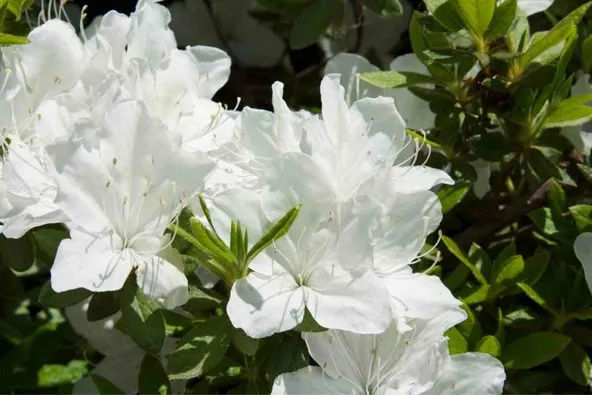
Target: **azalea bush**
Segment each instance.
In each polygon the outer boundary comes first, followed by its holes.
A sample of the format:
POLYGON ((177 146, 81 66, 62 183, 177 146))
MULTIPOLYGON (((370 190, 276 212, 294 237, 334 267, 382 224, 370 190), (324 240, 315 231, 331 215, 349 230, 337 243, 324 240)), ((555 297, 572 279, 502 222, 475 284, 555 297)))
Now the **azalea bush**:
POLYGON ((0 187, 0 393, 211 394, 461 394, 590 393, 592 374, 592 193, 592 128, 592 2, 560 0, 341 0, 173 1, 140 0, 129 15, 113 10, 99 16, 92 4, 0 0, 0 126, 2 137, 0 187))

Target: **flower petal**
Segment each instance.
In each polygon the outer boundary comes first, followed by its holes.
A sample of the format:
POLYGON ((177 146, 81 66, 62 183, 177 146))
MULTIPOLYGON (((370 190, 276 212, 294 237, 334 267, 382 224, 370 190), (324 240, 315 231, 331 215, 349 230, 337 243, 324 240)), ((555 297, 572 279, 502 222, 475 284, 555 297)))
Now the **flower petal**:
POLYGON ((143 264, 139 266, 136 272, 138 285, 147 296, 159 301, 168 309, 172 309, 185 303, 189 299, 188 288, 188 281, 184 274, 174 265, 159 255, 150 259, 146 259, 143 264))
POLYGON ((277 276, 267 276, 252 272, 245 278, 235 282, 232 289, 227 307, 227 313, 233 325, 244 330, 250 337, 261 338, 292 329, 302 321, 305 309, 303 291, 289 274, 285 273, 277 276))
POLYGON ((324 75, 333 74, 341 74, 340 81, 345 88, 345 96, 347 103, 352 104, 356 101, 364 97, 377 97, 384 93, 384 89, 379 88, 360 79, 357 74, 361 73, 376 72, 381 70, 372 64, 365 58, 359 55, 350 53, 340 53, 329 59, 324 70, 324 75))
POLYGON ((316 366, 309 366, 292 373, 286 373, 277 377, 274 382, 271 395, 290 395, 313 394, 350 394, 352 395, 357 394, 356 390, 348 381, 341 379, 334 379, 325 375, 320 367, 316 366))
POLYGON ((70 239, 63 240, 59 245, 54 263, 51 269, 51 286, 57 292, 62 292, 78 288, 83 288, 93 291, 101 292, 118 290, 122 287, 134 265, 133 257, 126 251, 117 251, 118 245, 112 245, 119 240, 115 237, 95 237, 77 230, 72 230, 70 239))

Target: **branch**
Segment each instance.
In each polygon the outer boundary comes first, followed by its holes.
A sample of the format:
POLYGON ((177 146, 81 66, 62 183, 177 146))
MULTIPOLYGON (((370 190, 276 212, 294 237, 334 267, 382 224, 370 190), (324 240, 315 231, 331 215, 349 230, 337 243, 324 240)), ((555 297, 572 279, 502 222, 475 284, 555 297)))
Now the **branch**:
POLYGON ((523 197, 511 204, 507 206, 500 212, 498 217, 488 222, 476 224, 457 235, 454 239, 459 245, 464 246, 470 245, 473 242, 481 242, 484 240, 488 240, 500 230, 516 221, 516 219, 535 209, 542 207, 546 201, 551 184, 551 178, 537 189, 528 197, 523 197))

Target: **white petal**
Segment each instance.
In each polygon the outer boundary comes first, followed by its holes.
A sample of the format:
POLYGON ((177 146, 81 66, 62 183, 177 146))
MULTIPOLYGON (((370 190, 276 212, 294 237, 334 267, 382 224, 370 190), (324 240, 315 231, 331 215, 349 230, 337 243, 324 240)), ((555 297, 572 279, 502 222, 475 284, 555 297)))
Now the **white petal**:
POLYGON ((89 290, 101 292, 119 290, 123 285, 134 265, 134 260, 128 250, 119 251, 121 244, 115 237, 111 238, 107 236, 98 238, 73 229, 70 239, 63 240, 59 245, 55 260, 51 270, 51 286, 57 293, 78 288, 85 288, 89 290))
POLYGON ((212 98, 217 91, 227 82, 230 74, 231 59, 224 51, 217 48, 204 46, 187 47, 187 51, 192 57, 198 71, 198 90, 200 97, 207 98, 212 98))
POLYGON ((549 8, 553 4, 554 0, 518 0, 518 7, 522 9, 528 17, 529 16, 536 13, 541 12, 549 8))
POLYGON ((580 261, 583 267, 585 275, 586 281, 590 290, 592 291, 592 233, 581 233, 576 239, 574 243, 574 250, 577 257, 580 261))
POLYGON ((138 285, 147 296, 159 301, 168 309, 172 309, 185 303, 189 299, 188 290, 188 281, 182 271, 168 261, 161 257, 157 256, 150 259, 146 259, 143 264, 139 266, 136 272, 138 285))
POLYGON ((233 286, 227 308, 227 313, 233 325, 244 330, 250 337, 261 338, 292 329, 302 321, 305 309, 303 291, 289 274, 283 274, 272 277, 252 272, 246 278, 236 281, 233 286))
POLYGON ((349 383, 346 380, 327 377, 320 367, 316 366, 309 366, 292 373, 286 373, 277 377, 274 382, 271 395, 290 395, 313 394, 357 394, 356 389, 349 383))
POLYGON ((357 74, 361 73, 376 72, 381 70, 372 64, 365 58, 359 55, 350 53, 340 53, 329 59, 324 70, 324 75, 333 74, 341 74, 341 83, 345 88, 345 95, 347 103, 352 104, 357 100, 366 97, 376 97, 382 94, 384 90, 368 83, 358 78, 357 74))
POLYGON ((372 273, 368 272, 361 275, 344 272, 334 271, 330 268, 322 268, 314 271, 307 283, 306 294, 306 305, 315 319, 321 326, 332 329, 339 329, 362 334, 382 333, 391 324, 391 309, 386 288, 372 273))
POLYGON ((57 19, 52 19, 31 31, 29 35, 30 43, 26 45, 1 48, 4 59, 27 87, 27 91, 39 99, 43 99, 50 95, 65 91, 73 87, 80 78, 84 65, 82 44, 71 25, 57 19))
POLYGON ((323 119, 329 139, 335 143, 340 140, 338 139, 351 128, 350 122, 349 109, 344 97, 344 89, 340 83, 340 76, 336 74, 331 74, 325 76, 322 80, 320 90, 321 90, 322 114, 323 119))
POLYGON ((394 309, 396 318, 404 317, 428 319, 438 316, 444 312, 451 310, 459 310, 458 307, 462 304, 451 293, 438 277, 426 275, 418 273, 414 274, 409 272, 396 272, 387 276, 382 276, 381 279, 385 285, 389 292, 394 309))
POLYGON ((471 393, 489 395, 501 395, 506 377, 503 365, 496 359, 487 354, 477 353, 467 353, 452 356, 450 360, 445 366, 444 371, 434 387, 426 394, 441 395, 466 394, 471 393))
POLYGON ((423 247, 427 236, 437 228, 442 219, 441 204, 437 196, 429 190, 424 192, 407 195, 396 195, 394 201, 388 211, 388 215, 382 222, 380 228, 374 229, 373 234, 375 240, 374 255, 374 270, 378 273, 387 273, 397 268, 411 264, 423 247))
POLYGON ((398 166, 393 168, 391 172, 392 181, 392 187, 395 192, 407 194, 428 190, 435 186, 441 184, 452 185, 455 183, 450 176, 442 170, 437 169, 425 166, 398 166))

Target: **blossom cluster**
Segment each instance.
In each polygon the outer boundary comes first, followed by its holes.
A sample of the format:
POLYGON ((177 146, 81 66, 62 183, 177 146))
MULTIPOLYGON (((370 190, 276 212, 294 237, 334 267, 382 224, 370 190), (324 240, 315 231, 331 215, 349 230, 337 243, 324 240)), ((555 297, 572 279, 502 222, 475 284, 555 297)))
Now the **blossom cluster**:
POLYGON ((242 278, 233 281, 226 310, 231 323, 254 339, 297 328, 311 318, 324 331, 303 333, 310 354, 317 364, 276 378, 273 394, 322 393, 501 393, 505 377, 502 364, 489 355, 476 353, 449 356, 445 331, 466 319, 466 313, 438 277, 412 271, 430 235, 437 229, 442 217, 440 201, 430 189, 454 182, 446 172, 419 164, 419 143, 406 134, 406 123, 413 122, 403 99, 370 94, 351 96, 357 80, 329 72, 321 82, 322 114, 292 111, 283 99, 283 84, 273 84, 273 112, 250 108, 233 111, 211 99, 229 78, 231 59, 220 49, 199 46, 178 50, 167 9, 151 0, 141 0, 132 16, 111 12, 78 37, 72 25, 54 18, 31 31, 28 44, 1 49, 3 60, 0 117, 3 141, 0 202, 1 233, 16 239, 37 226, 63 222, 71 236, 60 243, 51 271, 51 286, 57 293, 82 288, 97 292, 120 290, 132 271, 143 292, 170 310, 188 301, 188 283, 179 254, 171 247, 175 234, 166 231, 186 208, 203 217, 198 193, 209 208, 208 218, 220 239, 231 245, 234 221, 239 221, 255 242, 294 206, 300 209, 288 232, 250 260, 242 278))

